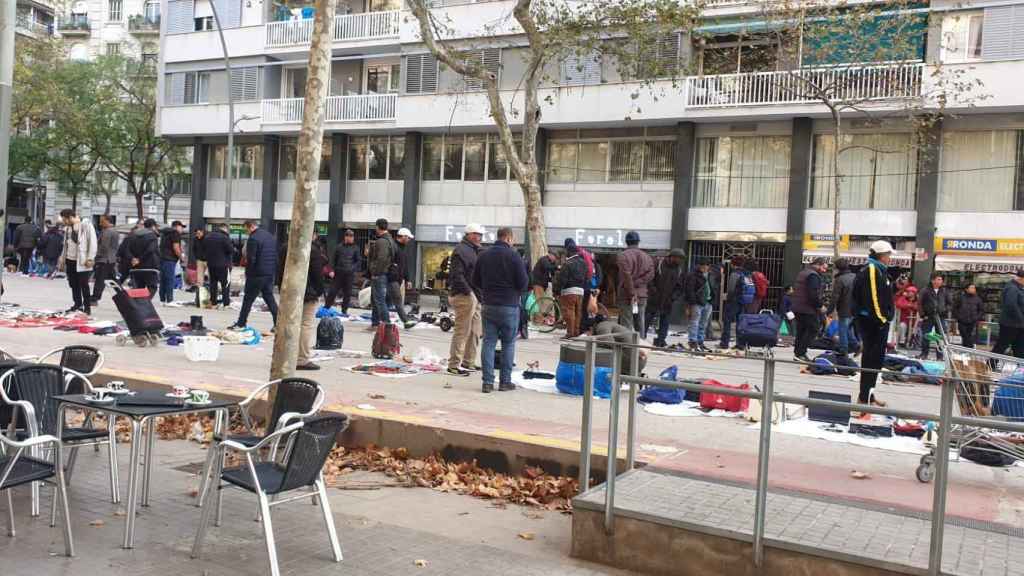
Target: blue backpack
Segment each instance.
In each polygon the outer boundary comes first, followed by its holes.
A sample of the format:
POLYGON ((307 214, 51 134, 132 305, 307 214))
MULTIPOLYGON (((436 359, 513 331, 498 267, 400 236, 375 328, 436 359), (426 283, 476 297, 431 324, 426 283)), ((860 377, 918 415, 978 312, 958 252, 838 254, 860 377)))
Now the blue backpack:
POLYGON ((754 302, 756 295, 756 285, 750 273, 742 271, 737 285, 738 297, 738 302, 743 305, 748 305, 754 302))
MULTIPOLYGON (((674 404, 680 404, 684 399, 684 390, 675 388, 668 388, 653 386, 647 386, 641 392, 637 401, 642 404, 651 403, 674 404)), ((662 371, 658 378, 662 380, 676 381, 678 368, 675 366, 670 366, 662 371)))

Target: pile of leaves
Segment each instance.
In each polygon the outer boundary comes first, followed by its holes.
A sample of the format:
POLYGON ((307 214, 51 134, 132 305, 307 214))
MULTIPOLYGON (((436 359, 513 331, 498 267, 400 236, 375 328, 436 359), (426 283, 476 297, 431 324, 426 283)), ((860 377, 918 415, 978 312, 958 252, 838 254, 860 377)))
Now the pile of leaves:
POLYGON ((444 492, 449 492, 492 500, 502 504, 510 503, 566 512, 571 512, 571 499, 578 491, 577 479, 548 475, 539 467, 527 467, 519 477, 500 473, 480 467, 475 461, 458 463, 447 461, 435 454, 424 458, 412 458, 405 448, 390 449, 371 445, 365 448, 351 449, 337 446, 332 452, 324 468, 325 481, 330 485, 336 485, 342 476, 354 470, 381 472, 396 480, 400 485, 425 487, 444 492))

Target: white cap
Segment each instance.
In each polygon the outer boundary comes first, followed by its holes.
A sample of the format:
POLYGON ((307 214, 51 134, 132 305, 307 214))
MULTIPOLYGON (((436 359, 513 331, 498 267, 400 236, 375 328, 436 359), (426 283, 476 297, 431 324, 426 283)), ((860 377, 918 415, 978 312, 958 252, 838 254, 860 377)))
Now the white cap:
POLYGON ((483 235, 487 232, 484 227, 479 224, 475 223, 470 223, 465 227, 464 232, 466 234, 470 234, 474 233, 483 235))
POLYGON ((408 228, 403 227, 403 228, 398 229, 397 236, 401 237, 404 236, 409 238, 413 240, 414 236, 408 228))
POLYGON ((878 240, 870 245, 870 251, 876 254, 885 254, 894 252, 892 245, 888 242, 884 240, 878 240))

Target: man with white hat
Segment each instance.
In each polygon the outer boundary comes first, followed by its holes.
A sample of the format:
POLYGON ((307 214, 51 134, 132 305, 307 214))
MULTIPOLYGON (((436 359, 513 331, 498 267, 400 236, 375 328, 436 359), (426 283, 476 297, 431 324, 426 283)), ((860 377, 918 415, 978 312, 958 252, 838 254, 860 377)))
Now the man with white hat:
POLYGON ((417 322, 409 317, 405 309, 405 291, 407 287, 411 287, 411 276, 409 268, 409 256, 407 252, 408 242, 415 237, 409 229, 403 227, 397 231, 397 249, 395 257, 395 264, 389 272, 388 277, 389 286, 388 293, 391 304, 395 306, 396 310, 406 329, 412 328, 417 322))
POLYGON ((485 229, 477 223, 470 223, 465 227, 463 240, 457 244, 450 257, 449 289, 449 302, 455 315, 455 323, 447 372, 451 375, 468 377, 471 370, 476 369, 475 362, 479 340, 482 332, 480 298, 473 287, 472 279, 485 229))
POLYGON ((893 251, 891 244, 883 240, 879 240, 870 245, 868 263, 858 273, 854 281, 853 296, 853 304, 856 327, 862 342, 862 367, 873 371, 861 371, 858 403, 885 406, 885 403, 875 397, 874 392, 878 374, 872 370, 881 370, 886 350, 890 323, 894 313, 892 285, 888 275, 888 267, 893 251))

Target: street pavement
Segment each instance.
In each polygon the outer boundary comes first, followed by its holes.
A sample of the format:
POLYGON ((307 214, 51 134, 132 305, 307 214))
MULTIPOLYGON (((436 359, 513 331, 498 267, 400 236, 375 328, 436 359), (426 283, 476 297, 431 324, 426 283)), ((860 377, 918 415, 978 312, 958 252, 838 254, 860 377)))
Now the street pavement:
MULTIPOLYGON (((322 371, 308 373, 328 388, 328 404, 351 414, 364 414, 559 448, 579 449, 581 398, 522 390, 481 395, 479 374, 464 379, 435 373, 398 380, 354 373, 341 369, 361 360, 337 358, 322 363, 322 371)), ((919 456, 773 433, 770 478, 773 487, 921 511, 930 509, 934 485, 919 483, 915 477, 919 456)), ((216 363, 189 363, 180 347, 137 348, 116 346, 113 338, 61 332, 46 328, 0 329, 0 347, 17 354, 33 354, 75 342, 98 346, 106 355, 106 369, 120 373, 244 394, 267 379, 272 343, 268 340, 256 346, 224 346, 216 363)), ((741 419, 657 416, 642 411, 638 412, 639 459, 680 473, 749 483, 755 476, 758 433, 741 419)), ((1024 524, 1024 468, 994 469, 964 461, 951 463, 948 508, 951 514, 977 520, 1019 526, 1024 524)), ((650 357, 646 374, 656 374, 669 365, 678 364, 681 376, 760 385, 764 361, 750 359, 706 360, 655 351, 650 357)), ((66 281, 4 275, 4 302, 15 302, 29 308, 64 309, 71 304, 66 281)), ((796 365, 781 362, 776 368, 776 391, 804 397, 809 389, 855 394, 856 383, 843 377, 802 375, 796 365)), ((939 390, 933 385, 881 385, 879 395, 893 407, 937 413, 939 390)), ((554 371, 558 360, 558 334, 532 334, 530 340, 517 344, 517 365, 521 368, 536 360, 542 369, 554 371)), ((446 358, 451 335, 431 326, 401 332, 405 353, 415 356, 422 348, 446 358)), ((594 439, 598 452, 607 444, 608 401, 594 401, 594 439)), ((371 335, 358 323, 346 324, 345 349, 369 352, 371 335)), ((237 311, 203 311, 204 323, 209 328, 224 328, 236 319, 237 311)), ((196 308, 157 308, 167 325, 189 320, 196 308)), ((120 319, 108 295, 93 314, 97 319, 120 319)), ((270 313, 254 311, 249 324, 266 331, 270 329, 270 313)), ((789 349, 779 349, 778 358, 789 358, 789 349)), ((192 295, 179 290, 178 299, 186 300, 192 295)), ((624 445, 624 418, 619 445, 624 445)))

